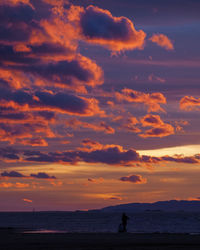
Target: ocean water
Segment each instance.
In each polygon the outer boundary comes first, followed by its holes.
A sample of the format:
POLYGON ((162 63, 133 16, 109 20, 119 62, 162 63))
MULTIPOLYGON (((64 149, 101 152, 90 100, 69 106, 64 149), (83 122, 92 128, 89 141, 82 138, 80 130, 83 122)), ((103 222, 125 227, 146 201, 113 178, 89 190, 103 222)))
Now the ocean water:
MULTIPOLYGON (((118 232, 118 227, 121 221, 121 213, 113 212, 115 213, 91 212, 0 212, 0 228, 8 227, 32 230, 40 230, 52 232, 58 231, 71 232, 118 232)), ((142 232, 147 233, 196 233, 200 233, 200 212, 173 212, 151 211, 144 211, 146 212, 128 213, 129 219, 127 227, 128 232, 138 233, 142 232)))

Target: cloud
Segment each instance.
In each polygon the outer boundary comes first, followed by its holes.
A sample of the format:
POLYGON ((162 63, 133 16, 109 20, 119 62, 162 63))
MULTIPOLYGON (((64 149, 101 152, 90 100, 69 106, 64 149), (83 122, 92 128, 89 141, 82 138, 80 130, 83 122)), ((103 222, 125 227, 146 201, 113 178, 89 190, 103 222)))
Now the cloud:
POLYGON ((59 187, 63 185, 63 182, 61 181, 56 181, 58 182, 52 181, 51 180, 50 184, 55 187, 59 187))
POLYGON ((39 172, 38 174, 30 174, 31 177, 41 179, 56 179, 56 177, 54 176, 50 176, 47 174, 43 172, 39 172))
POLYGON ((180 156, 167 156, 158 157, 145 155, 141 155, 135 150, 131 148, 129 149, 125 149, 121 146, 117 145, 103 145, 99 143, 92 142, 91 140, 87 139, 85 143, 88 144, 89 149, 84 148, 80 148, 76 150, 72 150, 52 152, 45 152, 26 150, 17 151, 11 148, 0 148, 0 159, 3 161, 12 160, 16 162, 20 161, 21 162, 46 163, 54 163, 71 164, 73 165, 81 162, 90 163, 101 163, 109 165, 130 166, 135 166, 136 163, 140 164, 144 164, 144 166, 148 166, 152 164, 160 164, 164 162, 171 162, 191 164, 200 164, 200 155, 189 156, 185 157, 180 155, 180 156))
POLYGON ((151 137, 161 137, 159 138, 167 136, 174 134, 174 128, 169 124, 164 124, 159 127, 153 128, 146 131, 145 132, 145 133, 139 135, 139 136, 144 138, 151 137))
POLYGON ((119 101, 124 101, 132 103, 138 103, 145 104, 148 108, 148 112, 152 112, 163 111, 165 110, 159 105, 162 104, 166 104, 166 99, 162 93, 154 93, 148 94, 130 89, 125 88, 120 91, 122 92, 115 92, 116 99, 119 101))
POLYGON ((123 198, 119 196, 107 196, 103 199, 114 200, 120 200, 118 201, 123 200, 123 198))
POLYGON ((87 152, 79 152, 79 156, 84 162, 93 163, 103 163, 113 165, 123 165, 128 163, 135 162, 139 160, 139 156, 137 152, 136 151, 131 149, 129 150, 123 150, 120 146, 114 145, 113 146, 109 146, 102 149, 98 149, 93 151, 87 152))
MULTIPOLYGON (((97 100, 93 98, 89 98, 81 97, 71 94, 61 92, 55 93, 42 91, 38 91, 33 94, 20 90, 19 91, 11 92, 5 91, 0 94, 0 107, 5 108, 11 108, 15 110, 28 111, 48 111, 53 112, 51 111, 74 115, 87 116, 92 116, 96 114, 104 115, 104 111, 99 108, 97 100)), ((39 114, 44 116, 45 113, 39 113, 39 114)))
POLYGON ((69 127, 73 128, 74 129, 78 129, 82 128, 91 129, 95 131, 101 131, 107 134, 114 134, 115 132, 115 131, 112 127, 108 125, 103 121, 100 122, 95 124, 81 121, 75 118, 71 119, 70 119, 66 122, 66 126, 69 127))
POLYGON ((102 177, 98 178, 94 179, 96 178, 88 178, 88 182, 95 183, 96 184, 100 184, 104 182, 104 179, 102 177))
POLYGON ((87 138, 83 140, 82 141, 82 145, 86 146, 84 147, 89 147, 91 151, 92 150, 97 149, 102 149, 103 147, 103 145, 98 142, 92 140, 88 138, 87 138))
POLYGON ((138 133, 142 131, 135 125, 139 123, 136 117, 130 116, 132 117, 129 117, 125 122, 124 121, 120 127, 120 129, 124 129, 131 132, 136 133, 138 133))
POLYGON ((27 5, 28 5, 32 8, 34 8, 32 4, 31 5, 30 0, 8 0, 4 1, 4 0, 0 3, 1 6, 1 4, 6 5, 14 6, 22 4, 27 5))
POLYGON ((115 17, 107 10, 102 9, 91 5, 84 9, 84 8, 77 6, 72 6, 68 12, 69 18, 75 21, 77 29, 80 33, 80 38, 84 40, 89 43, 100 45, 113 51, 117 51, 139 49, 143 49, 146 35, 143 30, 136 31, 133 23, 128 18, 124 17, 115 17))
POLYGON ((24 175, 18 172, 14 171, 9 172, 5 171, 2 173, 1 172, 1 176, 4 177, 9 177, 13 178, 11 177, 16 178, 21 178, 26 177, 24 175))
POLYGON ((10 172, 5 171, 3 172, 2 172, 0 176, 4 178, 21 178, 28 179, 32 178, 41 179, 56 179, 56 177, 54 176, 50 176, 46 173, 44 172, 40 172, 36 174, 30 174, 30 176, 26 176, 16 171, 12 171, 10 172))
MULTIPOLYGON (((93 116, 95 115, 104 116, 105 112, 99 107, 99 101, 94 98, 88 98, 87 92, 93 88, 102 84, 104 80, 103 71, 93 60, 82 55, 77 51, 78 47, 78 42, 77 31, 66 15, 67 9, 65 5, 68 1, 48 1, 9 0, 0 2, 0 114, 0 141, 12 144, 21 144, 27 146, 37 146, 44 147, 48 146, 47 138, 56 138, 57 134, 61 137, 61 133, 57 129, 59 122, 57 112, 66 115, 93 116), (81 96, 76 95, 77 92, 81 92, 81 96)), ((114 129, 104 122, 102 122, 96 126, 107 133, 114 133, 114 129)), ((3 158, 8 161, 15 160, 19 157, 14 154, 9 154, 3 158)))
POLYGON ((5 188, 9 188, 13 186, 13 183, 3 182, 1 182, 0 185, 0 187, 5 188))
POLYGON ((20 71, 31 74, 32 77, 36 76, 36 84, 41 85, 55 85, 63 87, 75 89, 77 91, 83 91, 85 86, 90 86, 92 87, 103 84, 103 72, 101 68, 94 62, 88 58, 78 55, 76 59, 70 60, 65 60, 53 62, 43 63, 45 62, 29 65, 22 65, 10 66, 10 68, 15 70, 20 71))
POLYGON ((34 108, 35 106, 42 109, 48 109, 56 111, 63 113, 78 115, 83 116, 92 116, 96 114, 100 114, 103 115, 104 111, 100 110, 97 99, 91 98, 86 98, 68 94, 66 93, 59 93, 53 94, 46 92, 36 92, 35 95, 38 99, 38 102, 36 102, 32 105, 30 105, 34 108))
POLYGON ((196 98, 192 96, 187 96, 183 97, 180 101, 180 108, 183 110, 189 111, 194 110, 199 110, 200 108, 200 98, 196 98))
POLYGON ((17 142, 20 143, 24 144, 29 142, 21 140, 24 138, 32 138, 34 139, 35 134, 39 135, 43 135, 43 136, 52 138, 56 136, 55 135, 50 128, 46 123, 36 123, 30 124, 32 123, 28 123, 20 124, 22 123, 16 124, 12 124, 0 123, 0 137, 1 141, 7 141, 11 144, 13 144, 17 142))
POLYGON ((171 162, 184 163, 192 164, 199 163, 199 156, 197 155, 194 156, 192 157, 193 156, 189 157, 175 157, 165 156, 161 157, 162 160, 167 162, 171 162))
POLYGON ((67 59, 71 59, 74 58, 74 51, 72 51, 68 48, 66 48, 57 43, 54 44, 49 42, 43 42, 45 43, 34 45, 26 45, 22 43, 18 43, 15 45, 2 45, 1 43, 0 50, 2 57, 1 55, 0 61, 5 65, 12 62, 13 66, 21 63, 28 65, 33 65, 38 63, 46 65, 49 60, 52 60, 56 62, 63 61, 67 59))
POLYGON ((168 136, 174 134, 174 127, 171 125, 163 122, 160 117, 159 115, 155 115, 149 114, 147 115, 141 119, 141 123, 143 127, 145 127, 150 126, 154 128, 147 130, 142 134, 139 135, 139 136, 144 138, 151 137, 163 137, 168 136))
POLYGON ((61 7, 65 4, 69 3, 69 0, 43 0, 43 2, 45 2, 51 5, 61 7))
MULTIPOLYGON (((5 0, 2 5, 1 3, 0 6, 0 42, 5 43, 3 44, 8 44, 12 42, 18 43, 19 42, 24 42, 28 41, 30 37, 34 26, 32 22, 32 19, 34 15, 34 10, 30 7, 31 6, 19 4, 21 5, 16 5, 8 4, 10 5, 5 5, 5 0)), ((11 4, 11 1, 7 2, 11 4)))
POLYGON ((154 43, 155 43, 161 47, 165 48, 167 50, 174 50, 174 47, 172 42, 166 35, 162 34, 155 34, 150 38, 148 39, 153 42, 154 43))
POLYGON ((7 188, 13 188, 11 187, 18 188, 23 188, 21 189, 29 187, 29 184, 27 183, 19 183, 21 182, 14 183, 2 182, 1 184, 0 182, 0 187, 7 188))
POLYGON ((0 159, 3 159, 7 161, 15 161, 20 160, 19 151, 15 149, 8 147, 3 147, 5 148, 0 148, 0 159))
POLYGON ((140 175, 131 175, 129 176, 122 177, 118 180, 125 182, 129 182, 137 184, 143 184, 147 182, 146 178, 144 178, 140 175))
POLYGON ((88 197, 88 196, 96 199, 99 198, 97 199, 110 200, 115 200, 117 201, 122 200, 122 196, 121 198, 120 194, 110 193, 94 193, 96 194, 84 195, 88 197))
MULTIPOLYGON (((34 77, 34 84, 39 85, 51 85, 60 87, 73 89, 77 91, 86 91, 86 86, 94 87, 103 83, 103 71, 94 61, 77 53, 77 47, 78 41, 76 38, 76 30, 67 19, 63 20, 59 15, 53 12, 51 6, 40 1, 35 4, 37 8, 31 8, 29 5, 19 4, 8 5, 4 4, 0 5, 0 52, 1 56, 0 60, 2 63, 1 68, 9 74, 14 76, 17 75, 26 78, 23 84, 29 86, 34 77), (47 10, 44 12, 45 6, 47 10)), ((19 83, 12 80, 12 85, 19 87, 19 83)), ((23 1, 8 1, 19 3, 23 1)), ((11 80, 7 77, 10 83, 11 80)))
POLYGON ((143 127, 150 126, 157 126, 155 127, 159 126, 158 127, 164 124, 164 123, 161 119, 159 115, 156 115, 148 114, 142 118, 141 121, 143 127))
POLYGON ((34 202, 33 201, 29 199, 23 198, 22 200, 25 202, 30 203, 34 202))
POLYGON ((4 88, 13 89, 18 89, 22 88, 31 84, 29 79, 28 78, 23 72, 19 72, 14 70, 4 69, 6 68, 0 68, 0 87, 6 89, 4 88))
POLYGON ((63 152, 49 153, 44 153, 37 151, 32 151, 24 152, 24 161, 33 162, 50 162, 54 163, 58 162, 75 164, 81 161, 88 163, 104 163, 110 165, 122 165, 134 162, 136 162, 140 161, 140 158, 138 153, 134 150, 133 149, 125 150, 120 146, 118 145, 101 145, 101 148, 92 148, 88 150, 83 149, 75 151, 72 150, 63 152))
POLYGON ((153 73, 148 76, 148 80, 151 82, 155 82, 164 83, 167 81, 165 79, 155 75, 153 73))
POLYGON ((183 125, 184 126, 190 125, 189 124, 189 122, 185 120, 179 120, 174 122, 176 131, 180 133, 184 133, 183 125))
POLYGON ((18 182, 13 185, 17 188, 25 188, 31 186, 27 183, 22 183, 18 182))
POLYGON ((17 142, 24 145, 29 145, 34 147, 37 146, 44 147, 48 146, 48 144, 45 139, 38 137, 37 138, 25 139, 19 139, 17 142))

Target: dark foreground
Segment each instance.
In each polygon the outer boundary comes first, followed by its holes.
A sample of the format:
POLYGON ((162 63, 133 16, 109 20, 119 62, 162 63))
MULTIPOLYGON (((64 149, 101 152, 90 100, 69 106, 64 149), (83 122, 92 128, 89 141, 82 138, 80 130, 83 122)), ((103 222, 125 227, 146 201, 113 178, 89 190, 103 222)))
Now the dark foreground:
POLYGON ((196 249, 200 249, 200 235, 178 234, 161 234, 157 233, 151 234, 113 233, 49 233, 41 234, 37 233, 31 234, 25 233, 11 229, 0 229, 0 249, 3 250, 61 250, 104 250, 128 250, 132 249, 137 250, 147 249, 156 250, 166 250, 170 249, 179 250, 189 249, 191 250, 196 249))

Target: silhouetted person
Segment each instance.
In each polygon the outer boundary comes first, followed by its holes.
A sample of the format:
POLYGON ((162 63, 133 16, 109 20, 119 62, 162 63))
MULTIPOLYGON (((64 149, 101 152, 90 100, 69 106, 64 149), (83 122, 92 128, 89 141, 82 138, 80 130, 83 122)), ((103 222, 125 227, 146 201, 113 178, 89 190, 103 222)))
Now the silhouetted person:
POLYGON ((127 232, 127 227, 126 229, 127 225, 127 221, 129 218, 124 212, 122 215, 122 222, 123 228, 123 232, 127 232))

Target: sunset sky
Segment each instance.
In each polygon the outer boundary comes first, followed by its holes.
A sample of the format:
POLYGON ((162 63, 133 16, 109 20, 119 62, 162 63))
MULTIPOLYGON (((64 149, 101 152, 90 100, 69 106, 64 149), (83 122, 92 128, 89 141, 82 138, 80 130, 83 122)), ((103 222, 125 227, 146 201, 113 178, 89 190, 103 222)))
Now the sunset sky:
POLYGON ((199 47, 200 1, 196 0, 60 0, 0 0, 0 211, 65 210, 85 210, 132 202, 150 202, 175 199, 193 200, 200 199, 199 187, 200 165, 200 57, 199 47))

